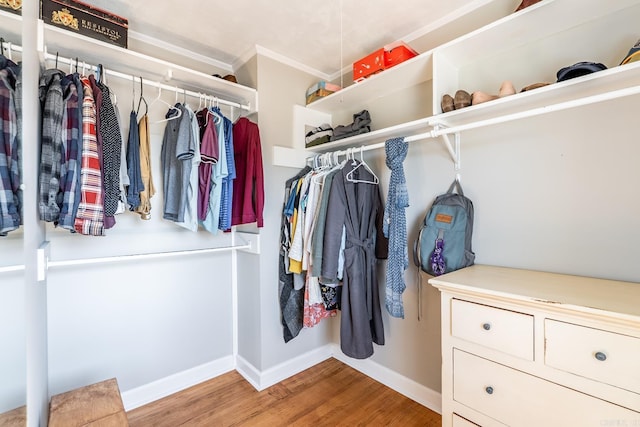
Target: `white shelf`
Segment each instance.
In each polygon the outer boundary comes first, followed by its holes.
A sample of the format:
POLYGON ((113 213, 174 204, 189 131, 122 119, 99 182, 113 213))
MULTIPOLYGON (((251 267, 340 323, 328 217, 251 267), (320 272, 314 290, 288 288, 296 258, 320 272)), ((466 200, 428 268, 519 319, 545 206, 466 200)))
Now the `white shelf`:
MULTIPOLYGON (((382 73, 307 106, 308 110, 321 111, 328 114, 361 107, 366 101, 387 95, 429 80, 433 86, 433 116, 397 125, 304 150, 303 135, 293 137, 299 159, 304 152, 308 155, 344 149, 350 147, 371 146, 390 138, 431 132, 435 126, 444 127, 434 134, 459 132, 570 108, 574 108, 622 97, 640 94, 640 62, 617 66, 638 38, 637 23, 640 18, 640 0, 618 0, 614 2, 604 2, 600 0, 583 0, 578 7, 572 0, 545 0, 518 12, 510 14, 382 73), (538 82, 550 82, 547 86, 446 113, 440 113, 440 101, 445 93, 453 94, 459 89, 496 93, 504 80, 512 80, 516 89, 538 82), (606 70, 562 82, 556 83, 556 72, 561 68, 581 61, 600 62, 608 66, 606 70)), ((280 161, 274 157, 274 165, 280 161)))
POLYGON ((318 111, 329 113, 344 109, 347 105, 361 105, 373 99, 386 96, 393 92, 425 82, 432 78, 432 52, 428 51, 387 70, 383 71, 361 82, 356 83, 326 97, 321 98, 306 107, 318 111))
POLYGON ((89 64, 103 64, 105 68, 171 85, 175 83, 180 88, 217 96, 227 100, 250 106, 252 113, 258 110, 258 95, 256 90, 242 85, 233 83, 210 75, 124 48, 77 34, 39 21, 39 25, 43 25, 44 42, 47 52, 51 54, 59 53, 62 57, 78 59, 81 67, 83 61, 89 64))

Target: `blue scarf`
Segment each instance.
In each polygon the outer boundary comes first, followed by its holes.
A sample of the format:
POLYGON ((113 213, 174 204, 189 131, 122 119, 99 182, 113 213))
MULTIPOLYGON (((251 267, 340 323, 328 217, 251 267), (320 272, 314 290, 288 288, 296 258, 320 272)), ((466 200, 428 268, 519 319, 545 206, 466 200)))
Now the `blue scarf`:
POLYGON ((386 288, 385 305, 391 316, 404 319, 404 309, 402 299, 402 294, 406 287, 404 280, 404 272, 408 267, 407 232, 405 208, 409 206, 409 200, 403 166, 403 162, 408 152, 408 145, 403 138, 393 138, 385 141, 386 164, 391 171, 388 195, 384 213, 383 233, 389 240, 389 247, 386 277, 386 288))

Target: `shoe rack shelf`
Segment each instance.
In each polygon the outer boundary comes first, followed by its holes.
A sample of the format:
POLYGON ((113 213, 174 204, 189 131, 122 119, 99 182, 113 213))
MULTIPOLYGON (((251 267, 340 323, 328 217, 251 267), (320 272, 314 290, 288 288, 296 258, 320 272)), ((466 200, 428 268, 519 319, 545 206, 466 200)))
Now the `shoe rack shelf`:
MULTIPOLYGON (((304 134, 294 138, 294 151, 298 151, 298 156, 274 155, 274 165, 301 167, 300 161, 294 164, 290 159, 308 157, 318 152, 324 152, 353 147, 376 145, 388 138, 414 135, 421 132, 428 133, 436 126, 459 132, 469 131, 475 128, 601 101, 640 93, 640 62, 618 66, 632 45, 640 38, 637 23, 640 18, 640 0, 617 0, 613 2, 598 0, 581 0, 578 5, 573 0, 543 0, 527 8, 496 18, 493 22, 434 48, 396 67, 309 105, 307 109, 321 111, 328 114, 361 109, 367 96, 379 97, 431 80, 431 100, 433 115, 422 120, 415 120, 304 150, 304 134), (441 114, 440 102, 444 94, 454 95, 458 89, 497 94, 501 84, 508 79, 516 88, 516 94, 441 114), (555 84, 556 72, 563 67, 582 61, 601 62, 609 69, 555 84), (549 82, 547 86, 521 93, 520 88, 539 82, 549 82), (423 74, 410 82, 408 70, 419 70, 423 74)), ((510 10, 515 10, 517 3, 510 10)))

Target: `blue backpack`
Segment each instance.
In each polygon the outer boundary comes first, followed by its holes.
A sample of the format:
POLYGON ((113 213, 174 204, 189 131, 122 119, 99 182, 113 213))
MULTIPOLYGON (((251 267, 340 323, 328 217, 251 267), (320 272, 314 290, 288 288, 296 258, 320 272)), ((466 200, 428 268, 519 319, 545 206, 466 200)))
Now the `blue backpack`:
POLYGON ((464 196, 460 182, 456 179, 451 185, 446 193, 437 196, 424 218, 414 245, 414 262, 424 272, 436 276, 466 267, 474 264, 475 255, 472 249, 472 239, 474 210, 472 201, 464 196), (457 187, 457 194, 452 191, 457 187))

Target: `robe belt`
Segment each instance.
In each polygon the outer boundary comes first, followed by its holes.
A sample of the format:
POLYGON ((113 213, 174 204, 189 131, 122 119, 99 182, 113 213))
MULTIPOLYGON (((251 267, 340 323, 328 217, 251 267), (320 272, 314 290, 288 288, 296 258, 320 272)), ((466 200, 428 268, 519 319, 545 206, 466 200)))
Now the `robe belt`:
MULTIPOLYGON (((363 260, 361 267, 363 269, 366 280, 365 284, 370 284, 377 287, 377 283, 373 283, 372 271, 366 263, 375 257, 375 249, 373 236, 363 240, 359 240, 351 237, 346 239, 346 242, 352 245, 352 247, 359 247, 363 249, 367 256, 363 260)), ((372 320, 373 316, 373 295, 370 286, 365 286, 364 289, 369 320, 372 320)))

